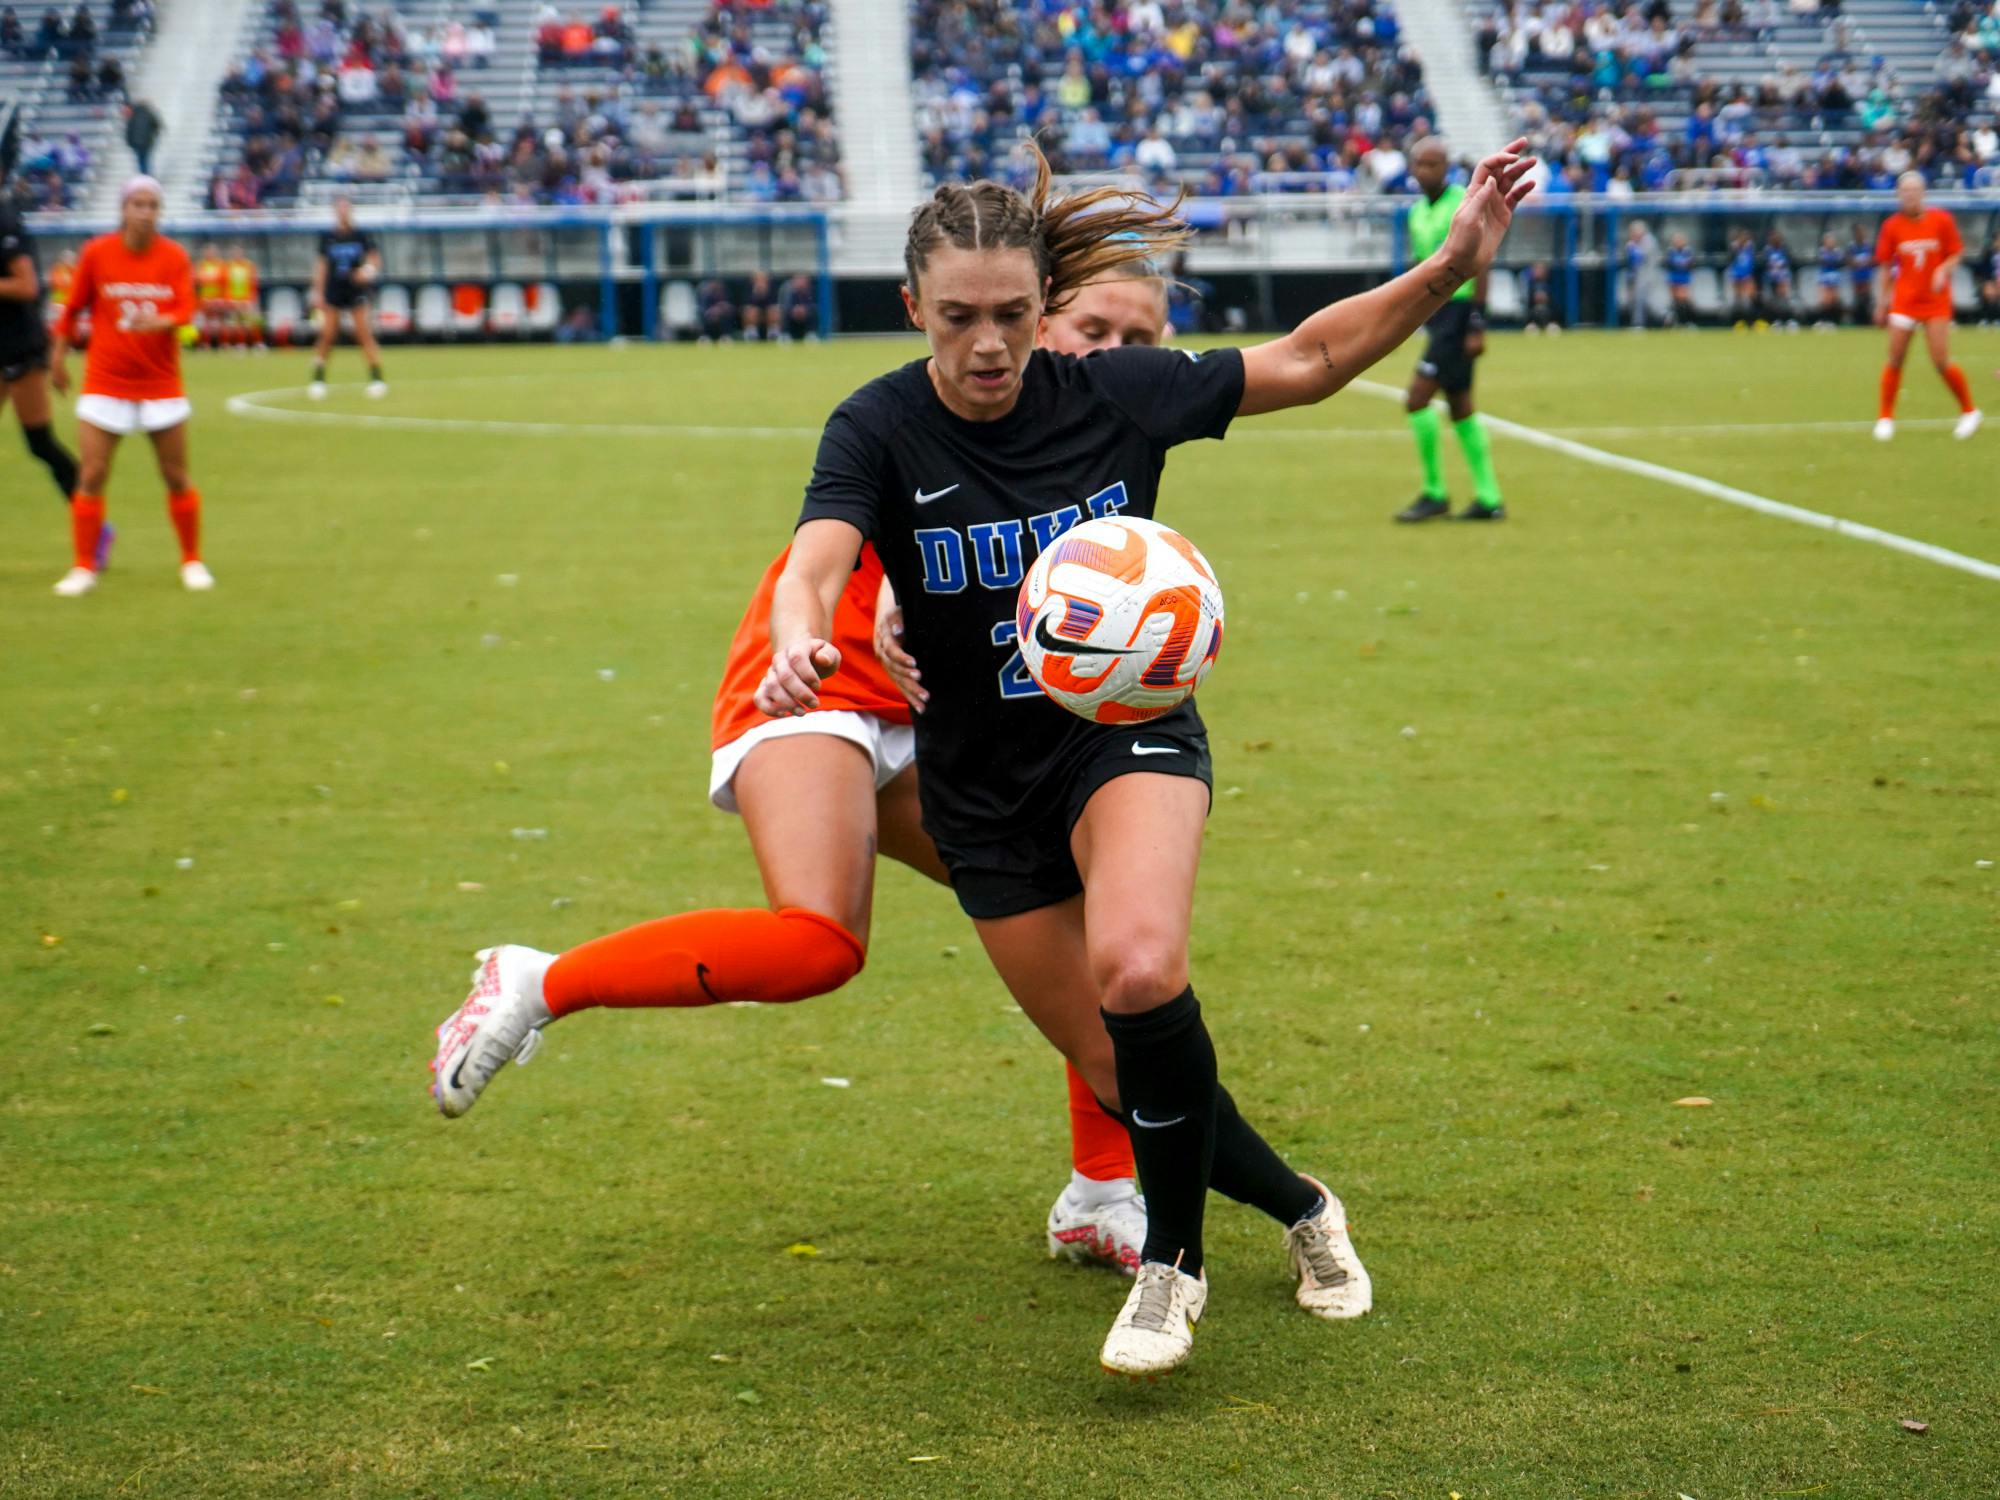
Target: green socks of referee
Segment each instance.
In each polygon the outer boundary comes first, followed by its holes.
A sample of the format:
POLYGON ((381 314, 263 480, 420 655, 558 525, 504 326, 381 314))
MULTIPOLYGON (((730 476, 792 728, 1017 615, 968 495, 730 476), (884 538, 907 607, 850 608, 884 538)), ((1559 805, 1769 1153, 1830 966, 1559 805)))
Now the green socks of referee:
POLYGON ((1492 460, 1489 435, 1481 415, 1475 412, 1453 424, 1459 444, 1472 475, 1475 501, 1482 508, 1493 509, 1502 505, 1502 498, 1492 460))
MULTIPOLYGON (((1481 415, 1476 412, 1452 424, 1472 477, 1476 504, 1489 510, 1501 505, 1502 497, 1491 455, 1490 437, 1481 415)), ((1406 415, 1417 449, 1422 478, 1422 496, 1443 502, 1448 496, 1443 473, 1443 417, 1437 407, 1429 405, 1406 415)))

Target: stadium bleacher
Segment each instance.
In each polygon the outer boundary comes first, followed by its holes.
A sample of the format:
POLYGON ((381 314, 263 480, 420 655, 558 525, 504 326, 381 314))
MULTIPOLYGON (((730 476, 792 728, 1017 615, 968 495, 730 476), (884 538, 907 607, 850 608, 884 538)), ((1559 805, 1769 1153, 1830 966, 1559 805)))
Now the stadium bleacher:
POLYGON ((1675 188, 1880 189, 1913 165, 1943 185, 1985 186, 2000 178, 2000 91, 1993 74, 2000 24, 1965 0, 1951 13, 1905 0, 1801 0, 1782 9, 1772 0, 1705 0, 1681 23, 1665 0, 1614 6, 1504 2, 1480 17, 1480 38, 1491 76, 1506 93, 1534 147, 1558 170, 1554 190, 1636 192, 1675 188))
POLYGON ((548 204, 613 203, 652 197, 827 202, 842 197, 838 142, 829 121, 823 80, 826 10, 819 0, 739 7, 680 0, 562 12, 540 0, 423 0, 395 17, 330 1, 309 13, 310 0, 273 0, 221 88, 226 118, 211 174, 211 203, 242 208, 324 199, 342 191, 364 200, 448 200, 548 204))
POLYGON ((1404 149, 1434 118, 1419 61, 1403 41, 1393 8, 1380 0, 1287 0, 1255 9, 1243 3, 1165 7, 1160 0, 1103 3, 1058 10, 1019 0, 916 0, 912 14, 912 67, 923 167, 930 180, 1022 171, 1012 147, 1032 132, 1062 174, 1121 172, 1157 184, 1181 184, 1203 197, 1399 187, 1405 175, 1404 149))
POLYGON ((123 112, 137 60, 150 33, 154 6, 147 0, 100 0, 63 8, 6 7, 0 10, 0 100, 15 100, 20 126, 20 148, 11 189, 16 205, 30 209, 63 209, 80 202, 85 184, 111 151, 123 152, 123 112))

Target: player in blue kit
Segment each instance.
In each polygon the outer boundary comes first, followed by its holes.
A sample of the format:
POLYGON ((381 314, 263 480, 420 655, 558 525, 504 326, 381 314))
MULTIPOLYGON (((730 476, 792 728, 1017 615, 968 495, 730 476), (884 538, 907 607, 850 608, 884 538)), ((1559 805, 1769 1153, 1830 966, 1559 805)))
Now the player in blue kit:
POLYGON ((1684 233, 1676 232, 1671 236, 1664 263, 1670 300, 1668 314, 1669 326, 1693 327, 1697 320, 1692 298, 1692 276, 1696 258, 1684 233))
POLYGON ((1757 279, 1757 256, 1755 244, 1748 230, 1738 229, 1731 235, 1731 252, 1727 270, 1730 287, 1732 314, 1736 327, 1743 328, 1758 316, 1757 279))
POLYGON ((1772 325, 1796 330, 1798 326, 1794 298, 1794 270, 1792 258, 1781 231, 1774 227, 1769 233, 1760 258, 1765 315, 1772 325))
POLYGON ((1832 232, 1823 234, 1818 250, 1816 275, 1817 301, 1815 327, 1822 331, 1833 331, 1841 319, 1841 288, 1845 273, 1846 255, 1832 232))
POLYGON ((1851 238, 1845 250, 1848 283, 1852 316, 1856 326, 1871 326, 1873 321, 1872 290, 1876 264, 1875 238, 1866 225, 1858 222, 1851 226, 1851 238))

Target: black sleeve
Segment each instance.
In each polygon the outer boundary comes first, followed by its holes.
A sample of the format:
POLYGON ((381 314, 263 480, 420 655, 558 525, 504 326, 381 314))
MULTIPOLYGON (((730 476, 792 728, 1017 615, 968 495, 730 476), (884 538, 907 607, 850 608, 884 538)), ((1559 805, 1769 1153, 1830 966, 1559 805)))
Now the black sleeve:
POLYGON ((7 272, 15 259, 23 255, 33 256, 33 243, 20 217, 10 210, 0 210, 0 274, 7 272))
POLYGON ((321 258, 328 257, 331 243, 333 238, 332 234, 328 232, 323 232, 318 236, 317 255, 321 258))
POLYGON ((886 454, 882 443, 855 410, 852 398, 835 411, 824 428, 812 476, 805 495, 799 524, 823 518, 848 522, 869 538, 875 538, 880 517, 886 454))
POLYGON ((1092 354, 1079 363, 1080 375, 1154 441, 1165 447, 1200 438, 1223 438, 1242 401, 1245 377, 1241 350, 1230 348, 1199 353, 1147 346, 1130 346, 1092 354))

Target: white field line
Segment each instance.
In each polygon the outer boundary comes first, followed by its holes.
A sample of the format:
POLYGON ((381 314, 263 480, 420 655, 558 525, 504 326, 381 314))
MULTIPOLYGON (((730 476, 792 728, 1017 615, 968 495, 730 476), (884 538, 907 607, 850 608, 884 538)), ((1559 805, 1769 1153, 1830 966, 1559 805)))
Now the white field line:
MULTIPOLYGON (((1762 514, 1862 541, 1999 583, 2000 565, 1868 525, 1783 502, 1670 467, 1596 448, 1558 434, 1567 432, 1624 437, 1861 430, 1869 424, 1857 422, 1760 423, 1646 427, 1620 426, 1537 429, 1487 414, 1487 425, 1498 433, 1591 464, 1663 483, 1762 514)), ((299 387, 285 386, 228 396, 225 406, 231 414, 249 419, 311 425, 331 424, 388 430, 517 433, 545 436, 656 436, 734 438, 817 438, 820 429, 809 427, 656 423, 576 423, 491 419, 402 416, 388 413, 309 410, 268 404, 272 398, 300 396, 299 387)), ((1297 442, 1404 440, 1397 428, 1240 429, 1237 438, 1297 442)), ((1356 391, 1383 399, 1403 400, 1402 389, 1365 379, 1354 382, 1356 391)), ((491 376, 450 378, 421 384, 497 383, 544 377, 491 376)), ((1906 427, 1950 425, 1924 420, 1900 424, 1906 427)))
MULTIPOLYGON (((1667 484, 1766 515, 1873 544, 1992 581, 2000 581, 2000 565, 1857 522, 1782 502, 1674 468, 1610 452, 1488 414, 1485 421, 1494 431, 1584 462, 1667 484)), ((1399 388, 1359 379, 1353 388, 1384 399, 1403 400, 1404 392, 1399 388)))

